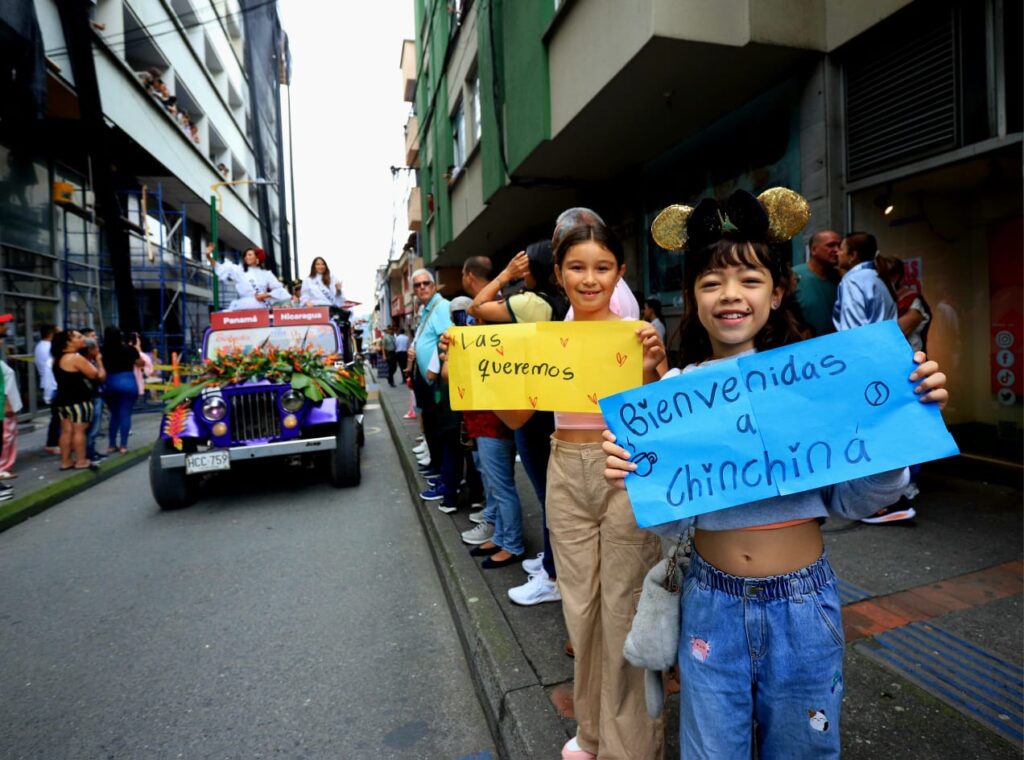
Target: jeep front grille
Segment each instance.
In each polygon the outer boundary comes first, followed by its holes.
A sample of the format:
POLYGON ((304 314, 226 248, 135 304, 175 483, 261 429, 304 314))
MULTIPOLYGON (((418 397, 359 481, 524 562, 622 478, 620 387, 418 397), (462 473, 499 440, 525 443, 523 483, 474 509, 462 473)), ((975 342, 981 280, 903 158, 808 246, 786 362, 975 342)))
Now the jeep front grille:
POLYGON ((273 438, 280 436, 280 416, 277 406, 277 392, 254 392, 237 394, 230 397, 230 424, 232 441, 273 438))

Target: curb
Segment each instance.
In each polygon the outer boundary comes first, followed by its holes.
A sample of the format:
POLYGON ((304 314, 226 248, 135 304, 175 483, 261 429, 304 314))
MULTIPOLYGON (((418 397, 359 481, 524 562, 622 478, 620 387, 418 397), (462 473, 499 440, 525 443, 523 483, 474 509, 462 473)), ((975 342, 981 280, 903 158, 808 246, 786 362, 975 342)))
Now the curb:
POLYGON ((101 464, 98 471, 87 470, 69 476, 49 484, 23 497, 14 499, 0 506, 0 533, 44 511, 102 482, 148 458, 154 443, 149 443, 134 449, 112 461, 108 460, 101 464))
MULTIPOLYGON (((502 756, 511 760, 531 760, 542 757, 559 757, 564 743, 569 737, 545 690, 525 656, 513 631, 479 569, 451 524, 451 518, 432 508, 415 510, 424 529, 485 715, 502 756)), ((380 406, 389 429, 414 503, 420 504, 419 491, 421 486, 412 454, 403 445, 399 417, 385 394, 380 394, 380 406)))

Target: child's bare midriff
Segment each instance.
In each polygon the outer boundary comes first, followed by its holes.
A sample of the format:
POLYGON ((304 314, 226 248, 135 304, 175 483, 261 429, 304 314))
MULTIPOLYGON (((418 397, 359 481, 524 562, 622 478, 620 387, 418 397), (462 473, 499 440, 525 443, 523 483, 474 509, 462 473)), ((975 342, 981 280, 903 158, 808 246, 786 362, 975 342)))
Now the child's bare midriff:
POLYGON ((600 443, 603 441, 602 430, 582 429, 556 429, 553 434, 556 439, 570 443, 600 443))
POLYGON ((792 572, 812 564, 821 557, 823 544, 820 527, 817 520, 794 525, 777 529, 749 531, 741 530, 713 531, 697 530, 694 539, 695 547, 705 561, 726 573, 741 577, 764 577, 792 572))

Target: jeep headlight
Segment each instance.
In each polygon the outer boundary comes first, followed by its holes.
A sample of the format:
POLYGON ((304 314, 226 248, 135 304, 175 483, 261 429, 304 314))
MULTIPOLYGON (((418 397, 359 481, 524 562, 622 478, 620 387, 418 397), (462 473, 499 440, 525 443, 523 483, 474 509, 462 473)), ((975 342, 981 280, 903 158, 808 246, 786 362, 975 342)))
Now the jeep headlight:
POLYGON ((222 396, 211 396, 203 401, 201 410, 203 417, 209 421, 214 422, 221 420, 226 416, 228 407, 222 396))
POLYGON ((305 397, 302 393, 293 389, 282 394, 280 401, 282 407, 286 412, 293 413, 298 412, 303 406, 305 397))

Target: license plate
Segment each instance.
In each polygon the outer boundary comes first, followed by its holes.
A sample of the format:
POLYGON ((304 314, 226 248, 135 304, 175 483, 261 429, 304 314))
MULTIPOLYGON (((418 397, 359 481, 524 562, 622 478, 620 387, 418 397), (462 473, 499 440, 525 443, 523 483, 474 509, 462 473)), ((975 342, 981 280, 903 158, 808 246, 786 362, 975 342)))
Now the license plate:
POLYGON ((230 453, 227 451, 209 451, 207 452, 187 454, 185 460, 186 470, 186 474, 193 474, 221 470, 230 470, 230 453))

